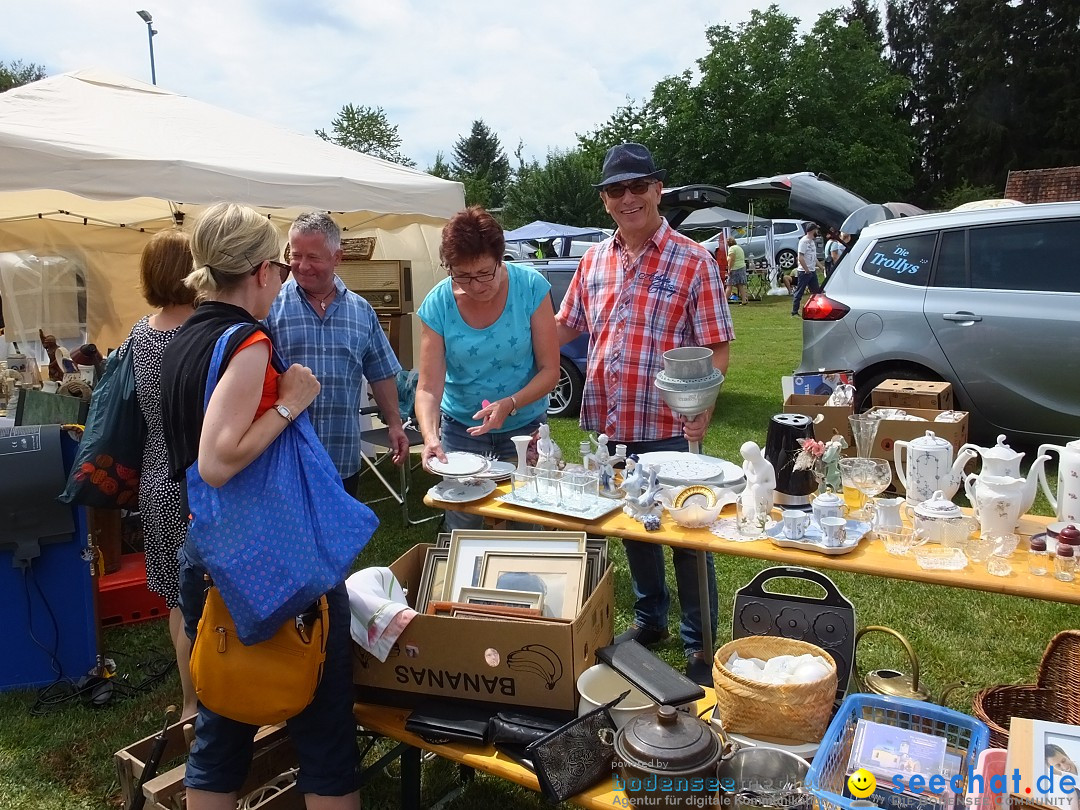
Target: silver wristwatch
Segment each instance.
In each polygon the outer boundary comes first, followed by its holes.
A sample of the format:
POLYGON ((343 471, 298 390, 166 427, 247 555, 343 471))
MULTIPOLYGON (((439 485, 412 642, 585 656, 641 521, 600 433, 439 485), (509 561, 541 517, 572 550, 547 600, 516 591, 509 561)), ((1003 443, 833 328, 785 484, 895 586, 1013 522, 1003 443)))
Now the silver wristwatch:
POLYGON ((294 418, 289 409, 280 403, 273 406, 278 413, 290 423, 294 422, 294 418))

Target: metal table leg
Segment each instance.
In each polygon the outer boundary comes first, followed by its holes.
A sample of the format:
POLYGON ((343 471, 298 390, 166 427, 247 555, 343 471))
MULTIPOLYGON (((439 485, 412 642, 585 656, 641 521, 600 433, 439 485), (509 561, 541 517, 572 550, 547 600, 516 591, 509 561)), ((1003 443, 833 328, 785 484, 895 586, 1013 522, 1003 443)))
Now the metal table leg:
POLYGON ((407 746, 401 755, 401 807, 405 810, 419 810, 421 798, 421 749, 411 746, 407 746))

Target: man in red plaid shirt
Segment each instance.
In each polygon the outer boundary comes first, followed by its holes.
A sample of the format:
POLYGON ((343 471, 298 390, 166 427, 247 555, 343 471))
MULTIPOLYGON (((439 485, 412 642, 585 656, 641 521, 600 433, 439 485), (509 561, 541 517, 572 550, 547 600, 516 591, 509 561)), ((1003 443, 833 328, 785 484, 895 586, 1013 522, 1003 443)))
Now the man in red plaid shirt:
MULTIPOLYGON (((658 212, 665 170, 657 170, 650 153, 643 145, 628 143, 612 147, 605 157, 601 181, 597 186, 606 209, 618 226, 615 236, 590 249, 581 260, 556 319, 562 344, 587 331, 590 335, 586 380, 581 415, 581 427, 606 434, 613 442, 626 444, 628 454, 667 450, 688 451, 688 441, 700 441, 709 423, 712 410, 689 420, 672 413, 653 384, 663 366, 662 353, 681 346, 711 347, 715 367, 726 373, 733 330, 720 270, 705 248, 673 230, 658 212)), ((634 639, 647 646, 658 644, 669 636, 667 617, 670 600, 665 578, 662 545, 624 539, 636 599, 634 622, 616 641, 634 639)), ((682 611, 680 633, 687 655, 687 674, 698 683, 711 684, 711 651, 704 651, 695 551, 673 548, 675 574, 682 611)), ((709 554, 710 604, 715 639, 717 600, 713 554, 709 554)))

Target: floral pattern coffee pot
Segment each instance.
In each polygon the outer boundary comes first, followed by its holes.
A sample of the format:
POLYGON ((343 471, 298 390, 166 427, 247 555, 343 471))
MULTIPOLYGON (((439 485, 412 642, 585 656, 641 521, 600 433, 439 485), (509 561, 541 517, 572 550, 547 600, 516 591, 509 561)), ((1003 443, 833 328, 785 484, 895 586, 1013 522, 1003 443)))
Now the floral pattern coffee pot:
POLYGON ((1045 467, 1041 468, 1039 477, 1045 494, 1056 514, 1057 520, 1072 523, 1080 523, 1080 438, 1061 446, 1048 444, 1041 445, 1037 450, 1040 456, 1048 452, 1055 452, 1059 454, 1057 489, 1056 498, 1046 478, 1045 467))
POLYGON ((894 443, 894 464, 897 475, 905 488, 908 502, 913 505, 931 499, 936 491, 941 491, 946 499, 952 499, 963 481, 963 470, 967 463, 976 456, 975 451, 964 447, 954 461, 952 444, 929 430, 922 436, 909 441, 899 440, 894 443), (904 463, 904 450, 906 450, 906 467, 904 463))
MULTIPOLYGON (((996 446, 984 448, 971 444, 966 444, 961 447, 961 451, 971 450, 982 458, 982 467, 972 488, 975 498, 969 492, 969 499, 973 505, 977 503, 980 482, 989 477, 1019 479, 1023 482, 1019 503, 1020 515, 1026 514, 1032 507, 1037 491, 1038 482, 1043 473, 1043 468, 1050 456, 1041 453, 1030 468, 1026 479, 1020 474, 1020 466, 1024 453, 1012 450, 1005 442, 1005 435, 998 435, 996 446)), ((967 491, 967 482, 965 478, 965 491, 967 491)))
MULTIPOLYGON (((970 501, 984 537, 1013 533, 1016 529, 1020 516, 1025 513, 1020 509, 1028 482, 1021 478, 969 474, 965 480, 965 491, 970 501)), ((1032 488, 1036 479, 1032 477, 1032 488)))

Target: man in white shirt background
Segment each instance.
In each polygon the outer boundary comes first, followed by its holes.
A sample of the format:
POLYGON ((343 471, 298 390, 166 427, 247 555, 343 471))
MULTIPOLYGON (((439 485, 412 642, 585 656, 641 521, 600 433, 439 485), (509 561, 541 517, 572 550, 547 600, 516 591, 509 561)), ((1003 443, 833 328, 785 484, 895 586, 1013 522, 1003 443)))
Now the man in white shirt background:
POLYGON ((801 300, 805 291, 809 288, 813 295, 821 291, 817 276, 817 250, 816 237, 819 226, 815 223, 811 223, 806 226, 806 232, 799 242, 797 252, 798 268, 797 279, 792 306, 792 316, 799 315, 801 300))

